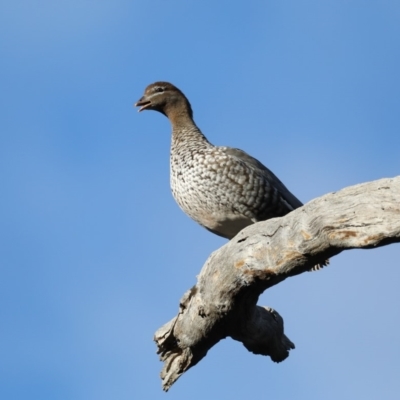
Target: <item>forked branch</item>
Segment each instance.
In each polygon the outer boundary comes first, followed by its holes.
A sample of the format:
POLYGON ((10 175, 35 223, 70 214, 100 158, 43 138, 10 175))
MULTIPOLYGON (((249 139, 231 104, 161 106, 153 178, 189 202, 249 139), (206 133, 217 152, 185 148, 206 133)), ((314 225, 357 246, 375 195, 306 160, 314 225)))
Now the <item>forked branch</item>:
POLYGON ((251 225, 243 230, 233 239, 210 256, 201 270, 197 284, 181 298, 178 315, 156 332, 155 339, 161 359, 165 363, 161 374, 163 389, 167 391, 183 373, 202 359, 211 347, 224 338, 230 337, 241 342, 250 352, 270 356, 273 361, 279 362, 287 358, 294 345, 284 334, 282 317, 272 308, 257 306, 258 297, 262 292, 287 278, 309 270, 315 265, 345 250, 355 248, 371 249, 400 241, 400 176, 392 179, 383 179, 346 188, 338 192, 325 195, 312 201, 282 218, 277 218, 251 225))

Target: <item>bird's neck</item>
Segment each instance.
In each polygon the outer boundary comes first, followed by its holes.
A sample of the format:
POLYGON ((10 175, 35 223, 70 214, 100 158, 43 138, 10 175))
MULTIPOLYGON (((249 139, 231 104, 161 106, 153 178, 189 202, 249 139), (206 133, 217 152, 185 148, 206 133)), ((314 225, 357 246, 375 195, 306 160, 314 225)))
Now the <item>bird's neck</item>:
POLYGON ((172 126, 173 131, 177 130, 181 130, 186 128, 189 129, 195 127, 197 128, 195 123, 192 117, 187 110, 174 110, 166 113, 169 119, 172 126))
POLYGON ((174 147, 187 146, 200 148, 211 146, 207 139, 196 125, 191 115, 185 110, 173 110, 175 111, 167 114, 172 126, 172 146, 174 147))
POLYGON ((172 142, 171 144, 173 149, 184 148, 188 150, 191 149, 195 151, 200 149, 204 149, 210 147, 211 145, 207 139, 202 133, 198 127, 193 123, 192 125, 178 126, 173 125, 172 130, 172 142))

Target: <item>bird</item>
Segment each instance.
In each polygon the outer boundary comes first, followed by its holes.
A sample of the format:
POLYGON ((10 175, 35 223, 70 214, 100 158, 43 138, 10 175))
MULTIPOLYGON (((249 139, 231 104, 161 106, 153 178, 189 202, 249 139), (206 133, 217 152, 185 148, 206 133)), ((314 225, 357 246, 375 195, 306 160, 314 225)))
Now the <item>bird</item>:
MULTIPOLYGON (((212 233, 230 240, 247 226, 257 222, 283 216, 303 205, 301 201, 292 194, 273 172, 256 159, 240 149, 222 146, 214 146, 195 124, 191 104, 183 92, 171 83, 159 81, 151 84, 146 87, 143 95, 135 104, 139 112, 146 110, 154 110, 166 115, 172 126, 172 133, 170 157, 170 183, 173 196, 180 207, 188 216, 212 233)), ((313 269, 320 269, 327 262, 317 265, 313 269)))

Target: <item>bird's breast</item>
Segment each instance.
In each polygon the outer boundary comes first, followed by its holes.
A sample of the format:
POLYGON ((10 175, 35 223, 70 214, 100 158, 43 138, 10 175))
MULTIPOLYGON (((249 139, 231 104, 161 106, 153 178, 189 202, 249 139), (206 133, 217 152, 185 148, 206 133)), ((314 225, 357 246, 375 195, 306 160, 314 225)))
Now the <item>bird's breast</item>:
POLYGON ((181 209, 190 217, 203 226, 215 233, 228 238, 232 237, 244 227, 254 222, 253 213, 244 205, 249 194, 243 185, 250 180, 243 177, 244 169, 239 165, 233 165, 227 156, 214 151, 204 151, 190 152, 187 148, 182 151, 171 152, 170 167, 170 177, 171 189, 174 197, 181 209))

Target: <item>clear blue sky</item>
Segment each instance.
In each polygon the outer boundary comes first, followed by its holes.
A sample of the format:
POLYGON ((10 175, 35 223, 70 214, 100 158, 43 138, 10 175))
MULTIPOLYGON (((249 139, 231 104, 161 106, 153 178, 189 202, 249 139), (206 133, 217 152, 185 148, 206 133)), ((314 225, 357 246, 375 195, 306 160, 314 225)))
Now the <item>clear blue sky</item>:
POLYGON ((196 280, 196 276, 209 254, 226 242, 193 223, 175 204, 169 189, 169 157, 170 127, 166 118, 154 112, 138 114, 132 106, 148 84, 158 80, 169 80, 184 91, 193 105, 196 122, 213 143, 242 148, 268 165, 303 202, 356 183, 400 174, 400 5, 399 1, 289 1, 85 1, 31 1, 7 0, 0 4, 0 162, 1 168, 0 227, 0 399, 78 400, 127 399, 243 399, 254 398, 310 400, 331 399, 398 399, 400 391, 400 348, 399 245, 368 251, 350 251, 333 258, 329 268, 293 278, 264 293, 259 303, 276 308, 284 317, 286 332, 297 348, 278 366, 267 358, 249 354, 242 345, 228 338, 212 349, 204 360, 181 378, 167 395, 162 392, 158 373, 161 367, 152 338, 155 330, 176 315, 180 297, 196 280))

